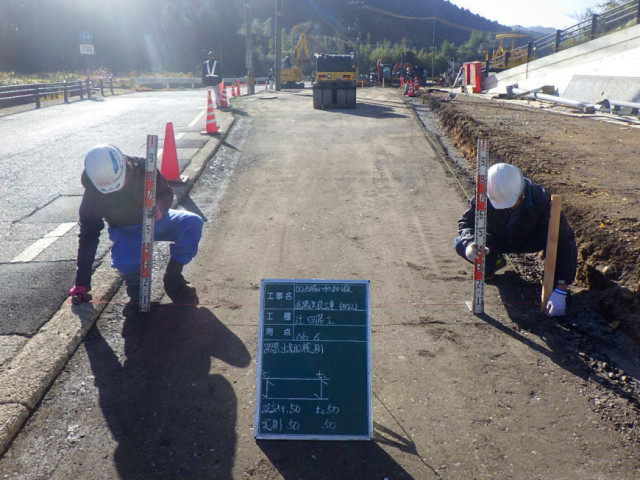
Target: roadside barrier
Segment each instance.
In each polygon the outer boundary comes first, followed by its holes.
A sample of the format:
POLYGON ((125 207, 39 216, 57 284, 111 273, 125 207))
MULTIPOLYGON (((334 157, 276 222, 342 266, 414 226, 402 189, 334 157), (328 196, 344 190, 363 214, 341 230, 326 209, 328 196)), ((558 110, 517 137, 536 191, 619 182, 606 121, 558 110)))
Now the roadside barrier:
POLYGON ((105 83, 112 96, 114 93, 114 79, 110 77, 105 81, 102 77, 95 83, 88 79, 84 80, 47 83, 25 84, 5 86, 0 86, 0 108, 22 105, 35 102, 36 109, 41 108, 41 101, 45 99, 64 98, 64 103, 69 103, 69 98, 74 97, 78 97, 83 101, 85 96, 90 100, 95 93, 105 97, 105 83))

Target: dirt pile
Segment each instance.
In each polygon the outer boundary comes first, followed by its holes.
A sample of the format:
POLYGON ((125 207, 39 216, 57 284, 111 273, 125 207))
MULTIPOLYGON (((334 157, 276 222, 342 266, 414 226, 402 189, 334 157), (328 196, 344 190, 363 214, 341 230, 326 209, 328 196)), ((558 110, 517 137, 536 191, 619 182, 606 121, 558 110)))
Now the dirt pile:
POLYGON ((592 115, 574 114, 534 102, 497 100, 475 95, 457 95, 452 99, 448 92, 431 91, 422 95, 422 101, 437 114, 450 140, 467 161, 469 175, 475 174, 476 141, 478 137, 488 137, 490 141, 490 163, 504 162, 517 165, 528 178, 544 186, 550 193, 562 195, 563 209, 575 231, 579 254, 578 272, 575 287, 587 290, 596 298, 599 311, 614 327, 619 327, 640 342, 640 207, 637 193, 640 182, 640 171, 637 166, 640 149, 640 137, 636 126, 592 115))

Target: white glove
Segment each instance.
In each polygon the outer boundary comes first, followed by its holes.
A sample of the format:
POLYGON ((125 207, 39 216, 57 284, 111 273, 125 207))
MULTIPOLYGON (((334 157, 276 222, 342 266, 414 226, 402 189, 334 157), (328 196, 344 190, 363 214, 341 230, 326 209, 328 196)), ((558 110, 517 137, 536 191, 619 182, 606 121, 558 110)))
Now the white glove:
POLYGON ((561 316, 565 315, 566 305, 566 299, 568 294, 566 290, 562 290, 558 288, 554 288, 553 292, 550 295, 546 305, 546 315, 550 317, 557 316, 561 316))
MULTIPOLYGON (((479 250, 478 246, 475 242, 472 242, 466 247, 465 251, 465 255, 468 260, 472 262, 476 261, 479 255, 479 250)), ((484 255, 488 255, 490 251, 488 247, 484 247, 484 255)))

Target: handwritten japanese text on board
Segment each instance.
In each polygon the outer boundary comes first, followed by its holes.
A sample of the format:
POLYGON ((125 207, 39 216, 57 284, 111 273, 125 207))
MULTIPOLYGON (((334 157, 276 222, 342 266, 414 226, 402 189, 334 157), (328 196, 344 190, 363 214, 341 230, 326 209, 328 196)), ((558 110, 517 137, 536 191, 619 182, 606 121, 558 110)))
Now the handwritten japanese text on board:
POLYGON ((370 439, 372 427, 371 413, 370 310, 368 281, 341 280, 286 280, 268 279, 261 282, 261 297, 255 434, 256 438, 291 439, 370 439))

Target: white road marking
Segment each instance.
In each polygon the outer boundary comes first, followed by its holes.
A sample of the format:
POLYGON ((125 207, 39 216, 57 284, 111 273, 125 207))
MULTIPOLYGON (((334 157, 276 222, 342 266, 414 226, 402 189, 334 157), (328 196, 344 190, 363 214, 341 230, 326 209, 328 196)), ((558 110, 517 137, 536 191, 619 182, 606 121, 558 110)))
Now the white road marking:
POLYGON ((188 126, 190 128, 196 125, 204 115, 205 113, 205 109, 203 109, 194 119, 188 126))
POLYGON ((28 247, 20 254, 10 261, 11 263, 28 262, 35 258, 47 248, 73 228, 78 222, 67 222, 59 225, 53 230, 46 234, 40 239, 28 247))
MULTIPOLYGON (((50 246, 56 241, 63 236, 75 226, 78 222, 67 222, 59 225, 53 230, 45 235, 27 248, 21 253, 12 259, 10 263, 23 263, 30 262, 50 246)), ((193 127, 202 117, 205 111, 203 109, 188 126, 193 127)), ((175 140, 176 142, 186 134, 182 132, 175 135, 175 140)), ((159 149, 157 155, 160 159, 164 149, 159 149)))

